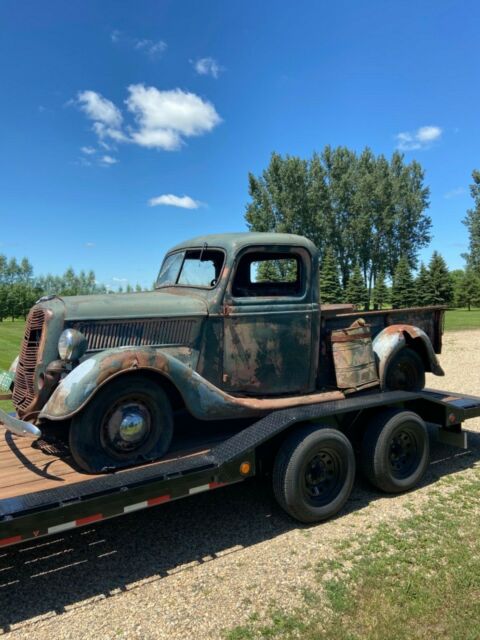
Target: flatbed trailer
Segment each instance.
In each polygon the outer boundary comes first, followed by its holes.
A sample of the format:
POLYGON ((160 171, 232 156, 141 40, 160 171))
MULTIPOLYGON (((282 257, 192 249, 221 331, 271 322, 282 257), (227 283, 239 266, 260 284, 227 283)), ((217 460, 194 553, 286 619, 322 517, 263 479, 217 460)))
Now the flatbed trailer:
MULTIPOLYGON (((66 447, 45 441, 36 444, 5 431, 0 444, 0 546, 5 547, 108 519, 242 481, 265 472, 272 467, 272 462, 288 438, 296 438, 298 443, 320 429, 336 430, 348 438, 359 453, 358 441, 365 424, 396 412, 413 412, 422 420, 437 426, 439 441, 466 449, 466 434, 462 429, 463 421, 480 415, 480 397, 427 389, 419 392, 394 391, 382 392, 365 392, 340 400, 274 411, 250 424, 223 433, 218 429, 197 431, 196 436, 175 447, 161 460, 132 468, 99 475, 89 475, 75 468, 66 447)), ((283 500, 278 500, 288 513, 297 517, 283 500)), ((283 459, 283 468, 290 460, 283 459)))

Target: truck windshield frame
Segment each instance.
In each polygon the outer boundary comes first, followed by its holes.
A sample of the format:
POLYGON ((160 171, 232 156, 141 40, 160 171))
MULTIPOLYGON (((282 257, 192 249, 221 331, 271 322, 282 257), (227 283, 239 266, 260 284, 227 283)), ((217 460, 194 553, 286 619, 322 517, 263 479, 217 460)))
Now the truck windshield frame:
POLYGON ((225 252, 218 248, 200 247, 202 248, 190 248, 167 254, 160 269, 156 282, 155 289, 160 289, 168 287, 181 287, 207 289, 214 289, 220 281, 225 262, 225 252))

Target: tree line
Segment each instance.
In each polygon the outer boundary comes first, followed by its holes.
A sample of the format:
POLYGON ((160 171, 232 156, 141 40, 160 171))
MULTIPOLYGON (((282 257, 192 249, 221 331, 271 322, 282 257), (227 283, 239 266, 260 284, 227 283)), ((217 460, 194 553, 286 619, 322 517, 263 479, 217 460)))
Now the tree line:
POLYGON ((294 233, 306 236, 320 249, 321 263, 320 282, 322 302, 350 302, 360 308, 403 307, 436 305, 475 306, 480 304, 480 172, 474 171, 471 192, 475 205, 468 213, 464 221, 469 231, 470 242, 466 269, 450 272, 444 259, 438 252, 434 252, 428 265, 418 263, 419 251, 430 243, 432 222, 426 211, 429 205, 429 188, 425 186, 423 168, 415 161, 406 164, 402 154, 395 152, 389 160, 382 155, 375 156, 369 148, 358 154, 344 147, 334 148, 327 146, 307 160, 298 157, 273 153, 268 166, 259 176, 249 174, 249 201, 246 208, 245 219, 250 230, 294 233))
MULTIPOLYGON (((40 297, 52 294, 62 296, 99 294, 109 292, 105 285, 97 283, 94 271, 81 271, 76 273, 73 268, 68 268, 63 275, 59 276, 48 274, 44 276, 35 277, 32 265, 26 257, 19 262, 14 258, 9 259, 4 255, 0 253, 0 321, 6 318, 26 317, 30 309, 40 297)), ((132 286, 128 285, 125 291, 130 292, 134 290, 132 286)), ((142 291, 140 285, 136 285, 135 290, 142 291)), ((120 286, 119 291, 123 291, 120 286)))

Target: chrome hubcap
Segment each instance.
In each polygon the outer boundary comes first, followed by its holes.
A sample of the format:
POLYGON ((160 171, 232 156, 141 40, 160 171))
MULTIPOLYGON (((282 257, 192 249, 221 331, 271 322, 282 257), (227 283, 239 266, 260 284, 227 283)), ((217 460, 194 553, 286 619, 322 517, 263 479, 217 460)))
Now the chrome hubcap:
POLYGON ((103 432, 109 446, 121 453, 134 451, 147 439, 151 429, 151 420, 150 413, 144 405, 138 402, 130 402, 116 406, 107 418, 105 419, 103 432))

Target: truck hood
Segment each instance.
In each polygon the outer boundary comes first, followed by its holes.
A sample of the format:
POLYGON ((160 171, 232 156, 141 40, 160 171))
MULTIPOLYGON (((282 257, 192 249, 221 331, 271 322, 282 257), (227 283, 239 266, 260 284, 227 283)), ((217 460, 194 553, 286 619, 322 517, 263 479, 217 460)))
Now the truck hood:
POLYGON ((64 303, 65 318, 66 322, 83 320, 132 319, 163 317, 181 317, 204 316, 208 315, 207 302, 200 297, 189 295, 179 295, 158 291, 150 292, 63 297, 59 299, 64 303))

